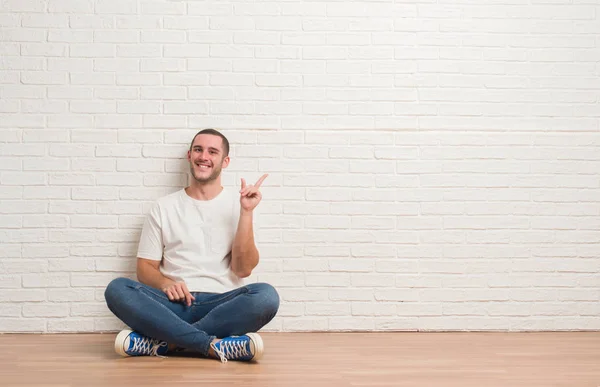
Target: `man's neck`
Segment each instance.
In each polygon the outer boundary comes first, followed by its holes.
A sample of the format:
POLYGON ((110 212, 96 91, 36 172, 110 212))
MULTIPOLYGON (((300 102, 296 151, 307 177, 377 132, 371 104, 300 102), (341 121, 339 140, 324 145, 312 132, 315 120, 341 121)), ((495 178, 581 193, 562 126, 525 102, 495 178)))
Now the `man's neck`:
POLYGON ((223 189, 219 178, 208 183, 200 183, 193 179, 190 186, 186 187, 185 191, 187 195, 194 199, 199 200, 211 200, 220 194, 223 189))

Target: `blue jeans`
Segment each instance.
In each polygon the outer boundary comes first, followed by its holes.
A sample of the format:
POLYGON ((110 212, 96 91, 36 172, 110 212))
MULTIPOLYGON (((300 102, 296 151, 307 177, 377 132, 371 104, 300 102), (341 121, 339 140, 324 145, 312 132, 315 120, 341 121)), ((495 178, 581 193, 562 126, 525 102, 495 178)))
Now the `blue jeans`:
POLYGON ((274 318, 279 308, 279 297, 277 292, 271 285, 264 283, 250 284, 225 293, 191 292, 195 299, 189 307, 183 303, 170 301, 164 292, 144 284, 125 278, 117 278, 110 282, 105 291, 105 298, 109 309, 121 320, 132 329, 147 336, 208 356, 210 344, 214 339, 235 335, 241 335, 251 332, 256 332, 274 318))

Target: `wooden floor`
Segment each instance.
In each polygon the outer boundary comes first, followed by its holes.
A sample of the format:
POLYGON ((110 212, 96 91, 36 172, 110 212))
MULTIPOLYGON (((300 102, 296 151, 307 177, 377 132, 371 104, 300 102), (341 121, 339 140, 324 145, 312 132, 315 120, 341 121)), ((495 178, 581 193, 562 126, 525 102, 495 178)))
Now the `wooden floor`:
POLYGON ((265 356, 257 363, 230 362, 223 364, 216 360, 185 357, 170 357, 163 359, 154 357, 120 358, 113 350, 114 334, 61 335, 0 335, 0 385, 4 387, 20 386, 77 387, 113 386, 148 387, 195 386, 199 385, 280 387, 291 386, 433 386, 489 387, 536 386, 600 387, 600 333, 564 333, 262 333, 265 344, 265 356))

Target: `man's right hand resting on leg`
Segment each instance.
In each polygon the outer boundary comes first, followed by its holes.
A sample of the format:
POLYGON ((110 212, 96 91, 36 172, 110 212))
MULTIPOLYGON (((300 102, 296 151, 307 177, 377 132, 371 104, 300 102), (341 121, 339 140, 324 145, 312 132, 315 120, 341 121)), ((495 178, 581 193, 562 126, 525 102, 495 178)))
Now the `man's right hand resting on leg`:
POLYGON ((137 265, 137 278, 143 283, 158 289, 161 289, 168 297, 170 301, 177 302, 185 302, 186 306, 191 306, 191 302, 196 299, 190 292, 184 282, 176 282, 164 276, 159 269, 160 261, 148 260, 149 259, 138 258, 137 265))

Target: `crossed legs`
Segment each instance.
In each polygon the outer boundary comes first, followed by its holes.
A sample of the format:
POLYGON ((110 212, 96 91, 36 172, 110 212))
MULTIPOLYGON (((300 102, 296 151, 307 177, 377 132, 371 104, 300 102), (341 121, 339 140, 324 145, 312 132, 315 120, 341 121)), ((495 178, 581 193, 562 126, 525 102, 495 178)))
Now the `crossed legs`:
POLYGON ((191 350, 207 357, 211 355, 211 344, 217 339, 242 335, 259 330, 274 318, 279 308, 279 297, 276 291, 271 285, 264 283, 250 284, 225 293, 193 293, 195 299, 189 307, 184 304, 170 301, 162 291, 126 278, 116 278, 106 288, 105 297, 108 307, 118 318, 135 331, 152 338, 165 342, 170 345, 191 350))

